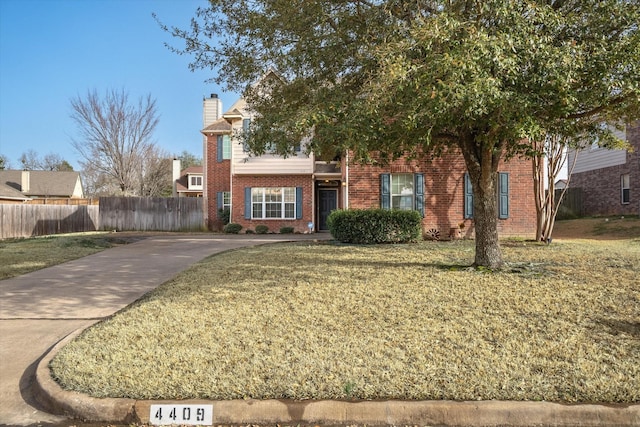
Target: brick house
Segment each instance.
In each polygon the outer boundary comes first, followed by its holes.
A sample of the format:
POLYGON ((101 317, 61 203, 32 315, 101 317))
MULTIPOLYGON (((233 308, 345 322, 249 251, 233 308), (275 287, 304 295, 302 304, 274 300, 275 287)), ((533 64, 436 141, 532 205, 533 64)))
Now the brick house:
MULTIPOLYGON (((613 150, 600 148, 596 143, 579 152, 571 178, 571 188, 580 189, 582 200, 582 214, 587 216, 608 215, 640 215, 640 119, 626 126, 626 130, 616 135, 622 139, 626 139, 633 150, 613 150)), ((569 155, 568 163, 571 164, 576 154, 573 150, 569 155)))
MULTIPOLYGON (((210 229, 221 230, 223 225, 219 210, 225 208, 230 209, 230 221, 252 230, 258 225, 266 225, 271 232, 278 232, 281 227, 293 227, 296 232, 327 231, 327 217, 332 210, 351 208, 394 208, 419 210, 423 215, 423 231, 438 235, 442 238, 473 237, 473 196, 462 154, 450 154, 431 160, 411 161, 397 160, 385 168, 368 165, 351 164, 347 155, 338 161, 327 162, 316 160, 313 155, 306 155, 302 146, 293 156, 285 158, 269 154, 254 158, 234 137, 235 133, 250 125, 251 118, 244 101, 240 99, 225 113, 206 125, 202 132, 205 137, 205 191, 207 199, 207 222, 210 229)), ((531 237, 535 236, 535 210, 531 162, 515 158, 501 165, 499 176, 499 231, 501 236, 513 235, 531 237)))

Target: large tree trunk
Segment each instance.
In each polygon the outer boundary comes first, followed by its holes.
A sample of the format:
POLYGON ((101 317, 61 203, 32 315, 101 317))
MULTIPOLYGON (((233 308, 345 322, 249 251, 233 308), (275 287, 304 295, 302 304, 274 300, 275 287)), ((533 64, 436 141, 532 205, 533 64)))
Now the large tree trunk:
POLYGON ((499 243, 498 228, 498 203, 496 190, 498 166, 503 153, 503 142, 492 145, 477 138, 477 134, 471 133, 463 137, 459 144, 462 151, 473 188, 474 202, 474 210, 473 214, 475 227, 475 241, 476 245, 474 266, 498 269, 503 266, 502 254, 499 243))

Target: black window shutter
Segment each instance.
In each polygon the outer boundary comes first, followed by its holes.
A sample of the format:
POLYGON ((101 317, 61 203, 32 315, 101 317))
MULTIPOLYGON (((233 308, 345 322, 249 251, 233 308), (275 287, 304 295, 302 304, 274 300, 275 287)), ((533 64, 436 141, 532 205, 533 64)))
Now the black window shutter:
POLYGON ((381 209, 390 209, 391 207, 390 181, 390 174, 380 174, 381 196, 381 209))
POLYGON ((425 217, 424 200, 425 195, 424 186, 424 174, 414 174, 415 201, 415 210, 419 211, 423 218, 425 217))
POLYGON ((473 201, 474 203, 473 189, 470 178, 468 173, 464 173, 464 219, 473 219, 473 201))
POLYGON ((245 187, 245 195, 244 199, 245 204, 244 208, 245 214, 245 219, 251 219, 252 209, 251 187, 245 187))

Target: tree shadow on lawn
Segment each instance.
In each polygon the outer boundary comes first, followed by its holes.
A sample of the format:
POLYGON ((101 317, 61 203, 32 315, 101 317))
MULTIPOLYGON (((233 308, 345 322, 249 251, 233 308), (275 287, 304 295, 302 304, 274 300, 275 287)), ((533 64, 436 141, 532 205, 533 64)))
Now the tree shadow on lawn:
POLYGON ((630 335, 636 339, 640 339, 640 322, 633 322, 622 320, 600 318, 595 320, 596 323, 606 328, 608 333, 614 335, 618 335, 622 333, 630 335))

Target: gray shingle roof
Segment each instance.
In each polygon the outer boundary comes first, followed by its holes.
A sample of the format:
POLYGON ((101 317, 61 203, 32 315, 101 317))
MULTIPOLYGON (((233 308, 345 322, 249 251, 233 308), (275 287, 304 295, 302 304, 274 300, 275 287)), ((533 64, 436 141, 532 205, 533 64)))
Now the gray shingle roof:
POLYGON ((22 184, 22 175, 23 171, 15 170, 0 170, 0 183, 19 191, 22 195, 29 196, 52 197, 71 197, 80 178, 79 172, 69 171, 62 172, 58 171, 29 171, 29 187, 28 191, 23 191, 22 184))

